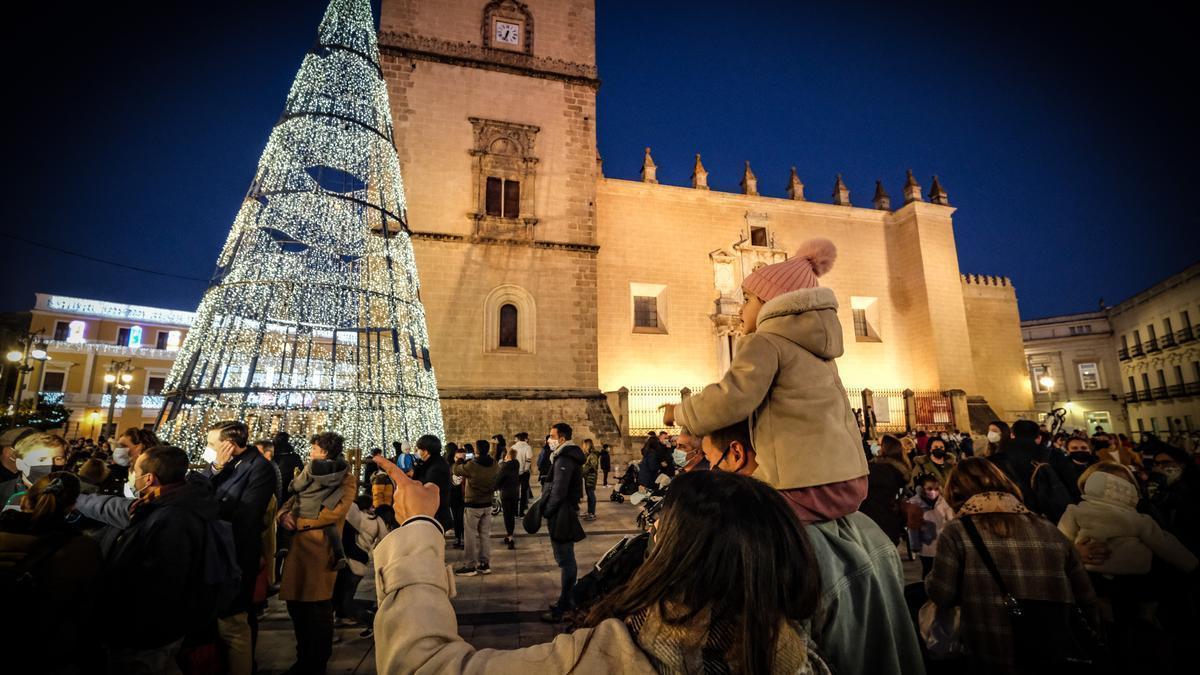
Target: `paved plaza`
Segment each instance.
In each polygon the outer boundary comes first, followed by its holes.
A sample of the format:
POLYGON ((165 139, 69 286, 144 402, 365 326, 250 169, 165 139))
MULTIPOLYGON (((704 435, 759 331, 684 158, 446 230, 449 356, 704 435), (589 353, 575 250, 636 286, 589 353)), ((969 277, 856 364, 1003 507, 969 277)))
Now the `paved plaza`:
MULTIPOLYGON (((456 577, 457 595, 453 600, 461 635, 477 648, 510 649, 550 641, 566 624, 553 625, 542 622, 539 617, 558 596, 559 572, 554 562, 545 528, 537 535, 526 535, 518 522, 517 549, 510 551, 503 544, 504 531, 502 518, 498 516, 492 520, 492 574, 472 577, 456 577)), ((603 553, 624 535, 638 533, 634 520, 639 508, 626 502, 619 504, 607 500, 610 489, 600 487, 598 491, 597 520, 582 523, 589 537, 575 546, 581 577, 603 553)), ((294 641, 292 626, 283 603, 272 597, 269 614, 261 623, 257 653, 259 672, 268 675, 282 672, 294 662, 294 641)), ((361 627, 336 629, 340 641, 334 647, 328 670, 329 675, 347 673, 376 673, 372 638, 359 638, 361 627)), ((905 562, 906 581, 912 582, 920 578, 919 562, 905 562)), ((447 548, 446 562, 457 567, 463 556, 463 551, 447 548)))

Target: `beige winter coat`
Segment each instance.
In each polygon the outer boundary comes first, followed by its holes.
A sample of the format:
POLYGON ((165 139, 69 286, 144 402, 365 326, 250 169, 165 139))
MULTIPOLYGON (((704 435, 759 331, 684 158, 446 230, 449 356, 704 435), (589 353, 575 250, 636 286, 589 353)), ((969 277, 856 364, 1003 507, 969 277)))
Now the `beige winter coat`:
POLYGON ((676 409, 676 421, 694 435, 702 435, 749 418, 758 467, 754 476, 781 490, 835 483, 867 476, 868 469, 857 425, 834 360, 843 354, 842 327, 836 314, 837 304, 833 291, 825 287, 788 292, 767 302, 760 311, 756 332, 741 339, 728 373, 720 380, 682 402, 676 409))
POLYGON ((414 521, 388 534, 375 550, 375 578, 379 607, 374 623, 377 672, 382 673, 474 673, 490 675, 532 675, 536 673, 567 673, 609 675, 613 673, 651 674, 656 672, 622 621, 614 619, 605 621, 596 627, 559 635, 551 642, 509 651, 488 649, 477 650, 460 637, 455 611, 449 599, 455 593, 454 578, 444 562, 445 537, 436 526, 426 521, 414 521))

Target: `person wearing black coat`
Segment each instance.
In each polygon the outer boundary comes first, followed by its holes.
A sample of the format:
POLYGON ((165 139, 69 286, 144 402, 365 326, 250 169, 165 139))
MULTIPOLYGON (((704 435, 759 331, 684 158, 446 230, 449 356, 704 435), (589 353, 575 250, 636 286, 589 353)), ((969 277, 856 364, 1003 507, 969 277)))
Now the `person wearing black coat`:
POLYGON ((1022 490, 1025 506, 1031 511, 1047 518, 1053 523, 1057 523, 1063 512, 1056 506, 1042 503, 1032 485, 1033 472, 1037 464, 1047 464, 1061 484, 1069 499, 1072 495, 1069 485, 1077 475, 1070 459, 1061 452, 1052 452, 1035 441, 1040 433, 1037 423, 1027 420, 1019 420, 1012 425, 1012 439, 1001 446, 1001 451, 988 457, 992 463, 999 468, 1022 490))
POLYGON ((873 520, 892 541, 898 543, 904 532, 905 520, 900 504, 901 495, 909 481, 902 459, 903 451, 898 441, 893 439, 897 454, 893 456, 881 456, 868 462, 868 493, 859 510, 873 520))
POLYGON ((421 483, 432 483, 438 487, 440 499, 437 514, 437 520, 446 528, 452 527, 454 522, 451 506, 451 473, 449 465, 442 453, 442 445, 440 439, 433 435, 424 435, 417 440, 416 446, 418 455, 422 461, 414 467, 413 479, 421 483))
POLYGON ((586 458, 581 449, 571 441, 572 429, 567 423, 558 423, 551 428, 549 445, 552 449, 552 468, 548 486, 549 492, 542 512, 548 524, 548 530, 555 561, 560 568, 561 591, 558 600, 541 619, 554 623, 561 621, 564 613, 574 608, 572 592, 576 582, 577 565, 574 553, 574 544, 585 537, 579 517, 579 503, 583 494, 582 467, 586 458))
POLYGON ((251 610, 253 594, 262 562, 266 512, 271 498, 275 492, 277 472, 256 447, 248 444, 248 430, 245 424, 235 421, 218 422, 207 434, 208 446, 216 449, 216 459, 203 472, 212 482, 217 500, 220 518, 231 523, 236 557, 241 573, 241 587, 228 606, 219 609, 218 628, 229 655, 230 671, 236 675, 251 671, 258 616, 251 610))
MULTIPOLYGON (((465 495, 461 478, 452 477, 449 494, 449 501, 455 538, 452 548, 464 549, 465 515, 465 495)), ((473 444, 467 443, 461 448, 450 442, 447 446, 447 462, 456 462, 465 460, 466 453, 473 453, 473 444)))
POLYGON ((189 460, 184 450, 162 446, 148 450, 140 457, 134 471, 134 488, 140 497, 129 506, 129 522, 114 543, 103 570, 102 604, 111 614, 96 624, 105 628, 109 652, 109 672, 135 672, 134 665, 160 664, 149 671, 165 670, 168 663, 172 663, 186 634, 205 630, 218 614, 204 571, 207 523, 218 518, 219 507, 210 482, 202 479, 185 480, 189 460), (140 611, 148 618, 130 627, 130 598, 143 594, 145 607, 140 611))
POLYGON ((275 434, 273 441, 274 447, 274 453, 273 460, 279 470, 284 492, 280 495, 279 502, 281 506, 290 496, 290 485, 293 479, 303 470, 304 464, 303 460, 295 451, 290 442, 290 435, 286 432, 280 432, 275 434))
POLYGON ((515 521, 519 505, 521 485, 519 468, 520 464, 516 456, 516 450, 509 450, 507 460, 501 462, 496 484, 496 488, 500 493, 500 497, 506 534, 504 543, 510 550, 515 549, 515 542, 513 538, 515 527, 515 521))
POLYGON ((599 462, 601 471, 603 475, 603 487, 609 487, 608 477, 611 470, 611 459, 610 446, 607 444, 603 444, 601 449, 599 462))

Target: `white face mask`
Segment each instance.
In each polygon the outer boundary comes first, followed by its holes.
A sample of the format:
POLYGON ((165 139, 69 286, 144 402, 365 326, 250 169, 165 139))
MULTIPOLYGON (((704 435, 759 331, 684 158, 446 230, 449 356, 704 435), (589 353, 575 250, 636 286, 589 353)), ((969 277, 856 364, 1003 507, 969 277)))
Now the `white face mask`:
POLYGON ((997 444, 1000 442, 1001 438, 1000 432, 994 431, 988 431, 987 438, 990 443, 997 444))
POLYGON ((878 456, 880 452, 880 444, 876 443, 872 443, 869 445, 872 456, 878 456))
POLYGON ((140 491, 136 486, 136 475, 131 474, 124 486, 124 496, 131 499, 137 499, 140 495, 140 491))
POLYGON ((548 440, 547 444, 551 451, 557 450, 561 444, 559 440, 554 438, 548 440))
POLYGON ((210 446, 205 448, 202 455, 203 460, 207 463, 211 463, 215 461, 217 457, 217 451, 210 446))
POLYGON ((130 463, 130 453, 129 449, 121 446, 119 446, 114 449, 112 458, 114 463, 120 466, 128 467, 130 463))

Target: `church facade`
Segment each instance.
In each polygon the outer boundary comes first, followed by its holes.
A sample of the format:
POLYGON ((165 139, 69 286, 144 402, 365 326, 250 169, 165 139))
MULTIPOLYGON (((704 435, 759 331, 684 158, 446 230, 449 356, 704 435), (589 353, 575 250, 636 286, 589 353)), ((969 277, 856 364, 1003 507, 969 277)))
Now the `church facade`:
POLYGON ((383 0, 379 47, 389 92, 415 250, 448 436, 453 441, 527 430, 537 436, 548 424, 563 418, 591 437, 609 440, 652 426, 653 407, 720 378, 736 347, 741 280, 759 265, 785 260, 806 238, 829 237, 839 248, 838 264, 821 281, 837 293, 847 350, 838 367, 855 403, 864 389, 877 393, 874 408, 881 426, 966 426, 983 411, 1008 419, 1028 413, 1032 403, 1014 290, 1008 279, 959 273, 951 201, 935 178, 924 190, 910 173, 902 195, 893 202, 880 185, 871 199, 854 199, 838 177, 831 203, 811 201, 794 170, 785 199, 761 196, 750 163, 744 167, 741 193, 711 191, 699 155, 688 187, 659 184, 651 149, 645 151, 641 181, 604 177, 596 142, 596 99, 600 86, 595 58, 595 10, 593 0, 383 0), (914 392, 931 396, 932 403, 914 412, 914 392), (646 265, 648 251, 671 264, 646 265))

